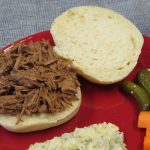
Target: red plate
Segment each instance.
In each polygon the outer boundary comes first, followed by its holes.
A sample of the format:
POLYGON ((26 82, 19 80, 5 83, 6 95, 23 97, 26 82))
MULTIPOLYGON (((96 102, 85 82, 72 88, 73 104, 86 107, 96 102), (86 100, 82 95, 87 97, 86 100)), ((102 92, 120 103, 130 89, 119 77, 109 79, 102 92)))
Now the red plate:
MULTIPOLYGON (((54 136, 58 136, 65 132, 69 132, 73 131, 77 127, 82 127, 90 125, 95 123, 110 122, 115 124, 120 127, 120 131, 124 132, 125 140, 128 150, 143 150, 143 138, 146 130, 137 128, 137 122, 139 111, 138 106, 134 99, 127 95, 123 93, 119 90, 118 84, 111 85, 107 86, 103 86, 94 84, 87 81, 82 78, 80 78, 82 93, 82 102, 81 107, 79 111, 76 116, 66 123, 57 127, 52 128, 42 131, 30 133, 26 133, 20 134, 9 132, 4 129, 0 126, 0 150, 20 150, 27 149, 30 144, 37 142, 42 142, 48 139, 52 139, 54 136)), ((145 42, 142 50, 142 54, 140 55, 139 62, 136 67, 133 71, 127 78, 131 80, 135 77, 136 73, 141 69, 146 68, 150 68, 150 37, 144 37, 145 42)), ((42 39, 47 39, 53 42, 52 37, 49 31, 45 31, 29 36, 16 42, 25 42, 27 43, 32 40, 33 42, 38 41, 42 39)), ((8 48, 13 45, 6 46, 4 49, 8 48)))

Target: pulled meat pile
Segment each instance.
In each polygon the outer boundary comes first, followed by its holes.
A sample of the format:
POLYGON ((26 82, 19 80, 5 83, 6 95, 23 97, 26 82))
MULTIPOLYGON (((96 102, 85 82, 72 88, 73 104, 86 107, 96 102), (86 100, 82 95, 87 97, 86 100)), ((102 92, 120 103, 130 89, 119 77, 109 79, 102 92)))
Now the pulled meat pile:
POLYGON ((77 79, 75 71, 68 66, 69 62, 61 58, 55 54, 51 46, 48 41, 44 40, 39 42, 34 43, 30 43, 29 45, 22 44, 18 44, 13 47, 6 52, 1 51, 0 54, 0 113, 6 114, 17 115, 17 124, 21 119, 22 114, 29 115, 29 117, 32 113, 43 112, 48 112, 50 113, 62 111, 72 103, 72 101, 77 99, 76 92, 77 94, 77 88, 80 85, 77 79))

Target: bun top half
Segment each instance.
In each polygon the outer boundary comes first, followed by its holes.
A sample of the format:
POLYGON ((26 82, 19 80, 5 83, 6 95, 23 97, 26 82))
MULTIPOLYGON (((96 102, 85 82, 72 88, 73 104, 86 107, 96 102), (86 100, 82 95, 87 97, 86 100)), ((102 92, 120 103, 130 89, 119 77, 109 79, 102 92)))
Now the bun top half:
POLYGON ((77 69, 78 73, 83 76, 87 79, 93 82, 100 84, 111 84, 119 81, 125 78, 133 70, 137 63, 141 50, 143 43, 143 37, 141 33, 137 27, 130 21, 128 19, 113 11, 108 9, 94 6, 82 6, 80 7, 75 7, 68 10, 56 18, 52 24, 50 31, 54 39, 55 44, 54 51, 59 55, 72 61, 73 66, 77 69))

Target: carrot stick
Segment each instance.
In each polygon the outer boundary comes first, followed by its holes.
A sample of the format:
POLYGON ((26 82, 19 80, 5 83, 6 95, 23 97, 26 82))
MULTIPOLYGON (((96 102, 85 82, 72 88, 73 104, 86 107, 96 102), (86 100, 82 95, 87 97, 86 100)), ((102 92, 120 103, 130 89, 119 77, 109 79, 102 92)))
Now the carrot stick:
POLYGON ((138 127, 141 128, 150 128, 150 111, 141 111, 139 115, 138 122, 138 127))
POLYGON ((144 150, 150 150, 150 137, 146 136, 144 138, 144 150))
POLYGON ((150 127, 146 129, 146 136, 150 138, 150 127))

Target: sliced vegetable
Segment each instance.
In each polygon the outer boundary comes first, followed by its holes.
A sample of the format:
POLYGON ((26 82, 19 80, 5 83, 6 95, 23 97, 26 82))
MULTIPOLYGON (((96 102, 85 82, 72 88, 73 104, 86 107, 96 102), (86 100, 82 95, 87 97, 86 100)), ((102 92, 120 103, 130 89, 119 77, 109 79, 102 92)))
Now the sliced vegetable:
POLYGON ((136 79, 139 85, 145 89, 150 96, 150 71, 145 69, 146 70, 143 70, 139 71, 136 77, 136 79))
POLYGON ((150 111, 141 111, 139 115, 138 122, 138 127, 141 128, 150 128, 150 111))
POLYGON ((147 135, 150 139, 150 128, 149 126, 146 130, 146 137, 147 135))
POLYGON ((134 97, 137 101, 141 110, 142 111, 146 111, 150 110, 150 97, 146 91, 138 85, 130 81, 123 81, 120 86, 122 90, 134 97))
POLYGON ((144 138, 144 150, 150 150, 150 137, 146 136, 144 138))

